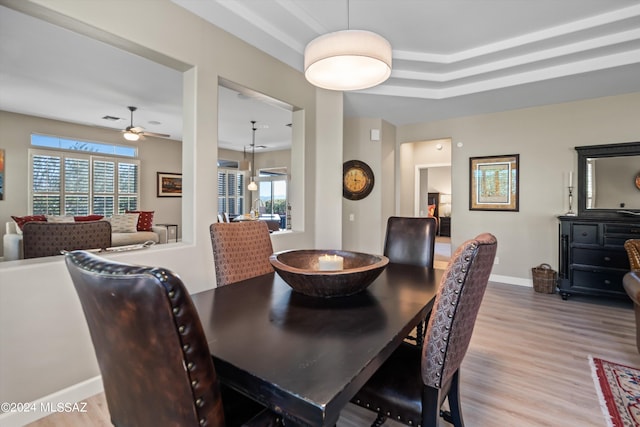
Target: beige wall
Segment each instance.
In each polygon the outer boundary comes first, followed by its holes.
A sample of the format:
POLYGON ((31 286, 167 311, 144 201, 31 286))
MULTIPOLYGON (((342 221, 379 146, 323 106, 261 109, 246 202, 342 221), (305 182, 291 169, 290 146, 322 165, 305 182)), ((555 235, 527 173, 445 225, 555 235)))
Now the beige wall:
MULTIPOLYGON (((494 266, 493 274, 511 283, 530 283, 530 268, 544 262, 557 268, 557 216, 568 211, 568 196, 565 182, 568 171, 577 171, 577 155, 575 146, 637 141, 639 137, 638 113, 640 109, 640 93, 630 94, 548 106, 399 127, 397 131, 399 144, 446 136, 452 139, 452 244, 457 245, 481 232, 488 231, 497 235, 499 264, 494 266), (469 157, 499 155, 520 154, 520 212, 469 211, 468 207, 469 193, 469 157), (456 143, 464 144, 460 149, 456 143)), ((401 144, 402 159, 408 159, 413 150, 410 144, 401 144)), ((409 165, 406 161, 399 175, 403 182, 409 179, 409 165)))
MULTIPOLYGON (((167 0, 133 0, 126 2, 126 13, 112 2, 79 2, 75 0, 9 1, 13 6, 84 31, 102 39, 184 71, 183 134, 182 169, 183 173, 182 224, 183 242, 156 246, 146 250, 109 255, 119 261, 166 266, 181 276, 191 293, 215 286, 211 247, 208 225, 216 220, 217 203, 216 190, 218 80, 220 76, 295 106, 293 138, 303 142, 291 150, 298 185, 292 191, 295 202, 294 210, 303 216, 294 223, 295 231, 273 237, 274 250, 296 247, 314 247, 314 199, 307 194, 314 194, 316 164, 314 156, 316 135, 323 136, 324 129, 316 130, 315 89, 306 82, 302 74, 185 11, 167 0), (168 22, 181 31, 167 31, 168 22)), ((76 391, 79 400, 87 395, 86 381, 99 375, 83 315, 62 258, 0 262, 0 401, 27 402, 69 388, 76 391)), ((7 182, 13 173, 9 168, 7 182)))
MULTIPOLYGON (((5 199, 0 205, 1 236, 5 233, 5 222, 11 220, 11 216, 21 216, 29 214, 28 209, 28 153, 32 133, 36 133, 88 141, 127 145, 120 132, 96 127, 79 125, 8 112, 0 111, 0 139, 6 152, 7 161, 5 175, 6 182, 5 199)), ((135 145, 138 149, 138 158, 141 162, 140 191, 140 210, 155 210, 154 223, 178 223, 181 230, 181 200, 177 198, 158 198, 156 191, 156 172, 181 172, 181 142, 159 138, 147 137, 135 145)), ((0 246, 0 257, 3 250, 0 246)))
POLYGON ((342 215, 342 249, 381 254, 383 249, 384 231, 386 224, 386 219, 391 213, 391 208, 394 204, 393 183, 395 170, 391 160, 393 158, 395 145, 393 127, 386 124, 380 119, 362 118, 350 118, 344 120, 344 142, 343 153, 344 161, 353 160, 359 160, 367 163, 374 173, 374 186, 372 191, 366 198, 354 201, 342 198, 342 215), (381 141, 375 141, 371 140, 371 129, 381 129, 381 141))

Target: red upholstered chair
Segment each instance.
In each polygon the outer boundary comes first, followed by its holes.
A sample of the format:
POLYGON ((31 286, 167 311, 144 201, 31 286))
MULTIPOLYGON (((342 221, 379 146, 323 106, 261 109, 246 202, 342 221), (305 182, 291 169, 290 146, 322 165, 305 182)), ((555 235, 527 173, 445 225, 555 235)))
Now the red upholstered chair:
POLYGON ((469 344, 477 315, 488 281, 497 249, 497 241, 492 234, 482 234, 464 243, 456 250, 443 277, 428 324, 425 343, 422 348, 403 343, 355 396, 351 402, 377 412, 378 416, 373 426, 381 426, 387 417, 409 426, 437 427, 440 414, 440 409, 445 399, 449 401, 450 413, 445 414, 445 419, 458 427, 463 426, 459 389, 459 369, 469 344))
MULTIPOLYGON (((406 264, 424 267, 433 268, 435 255, 435 241, 437 230, 437 222, 435 218, 431 217, 397 217, 393 216, 388 218, 384 246, 384 255, 389 258, 391 263, 406 264)), ((422 346, 424 331, 424 322, 421 322, 416 329, 416 336, 408 336, 407 339, 415 342, 417 346, 422 346)))
POLYGON ((212 243, 217 285, 221 286, 269 273, 274 271, 269 260, 270 255, 274 253, 267 224, 263 221, 241 221, 243 222, 219 223, 210 224, 210 233, 212 243))
POLYGON ((113 425, 146 427, 165 426, 205 426, 216 427, 245 425, 255 427, 280 425, 279 418, 257 403, 229 389, 219 386, 213 362, 198 314, 180 278, 167 269, 131 265, 112 262, 85 251, 75 251, 65 254, 66 264, 81 303, 88 326, 102 376, 107 403, 113 425))

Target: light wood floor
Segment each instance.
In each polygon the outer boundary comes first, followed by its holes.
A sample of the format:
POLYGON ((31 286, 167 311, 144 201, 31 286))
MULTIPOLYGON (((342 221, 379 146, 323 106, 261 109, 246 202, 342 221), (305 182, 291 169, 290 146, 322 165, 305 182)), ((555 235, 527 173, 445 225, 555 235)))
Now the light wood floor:
MULTIPOLYGON (((476 324, 473 338, 461 370, 462 405, 466 425, 470 427, 516 426, 585 427, 606 425, 599 406, 587 358, 590 355, 632 366, 640 367, 640 356, 636 350, 634 315, 630 303, 573 297, 563 302, 558 295, 538 294, 530 288, 494 283, 490 283, 476 324)), ((54 414, 29 425, 31 427, 86 427, 111 426, 103 393, 88 399, 88 414, 54 414)), ((338 427, 361 427, 369 425, 375 417, 372 413, 350 404, 339 420, 338 427)), ((385 426, 394 427, 401 425, 388 420, 385 426)), ((441 421, 443 427, 450 424, 441 421)))

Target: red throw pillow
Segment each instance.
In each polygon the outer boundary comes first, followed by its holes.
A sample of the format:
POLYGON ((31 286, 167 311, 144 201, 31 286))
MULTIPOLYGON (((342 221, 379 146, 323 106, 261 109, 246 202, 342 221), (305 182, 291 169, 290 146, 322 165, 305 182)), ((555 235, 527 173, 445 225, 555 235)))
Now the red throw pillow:
POLYGON ((46 222, 47 220, 45 215, 32 215, 30 216, 22 216, 24 217, 11 216, 11 217, 16 223, 20 230, 22 230, 23 225, 28 222, 46 222))
POLYGON ((92 215, 82 216, 74 216, 74 221, 77 222, 95 221, 103 219, 104 217, 103 215, 91 214, 92 215))
POLYGON ((433 217, 435 214, 435 210, 436 206, 435 204, 431 204, 429 205, 428 206, 428 215, 429 217, 433 217))
POLYGON ((130 211, 128 210, 124 213, 138 213, 139 215, 137 225, 137 231, 152 231, 154 211, 130 211))

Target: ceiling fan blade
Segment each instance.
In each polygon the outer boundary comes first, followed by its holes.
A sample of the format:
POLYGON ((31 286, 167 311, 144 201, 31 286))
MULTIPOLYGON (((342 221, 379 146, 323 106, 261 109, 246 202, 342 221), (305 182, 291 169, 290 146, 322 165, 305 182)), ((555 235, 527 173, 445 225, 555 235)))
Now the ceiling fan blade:
POLYGON ((170 136, 170 134, 155 133, 153 132, 144 131, 140 133, 144 134, 142 135, 149 136, 158 137, 169 138, 170 136))

